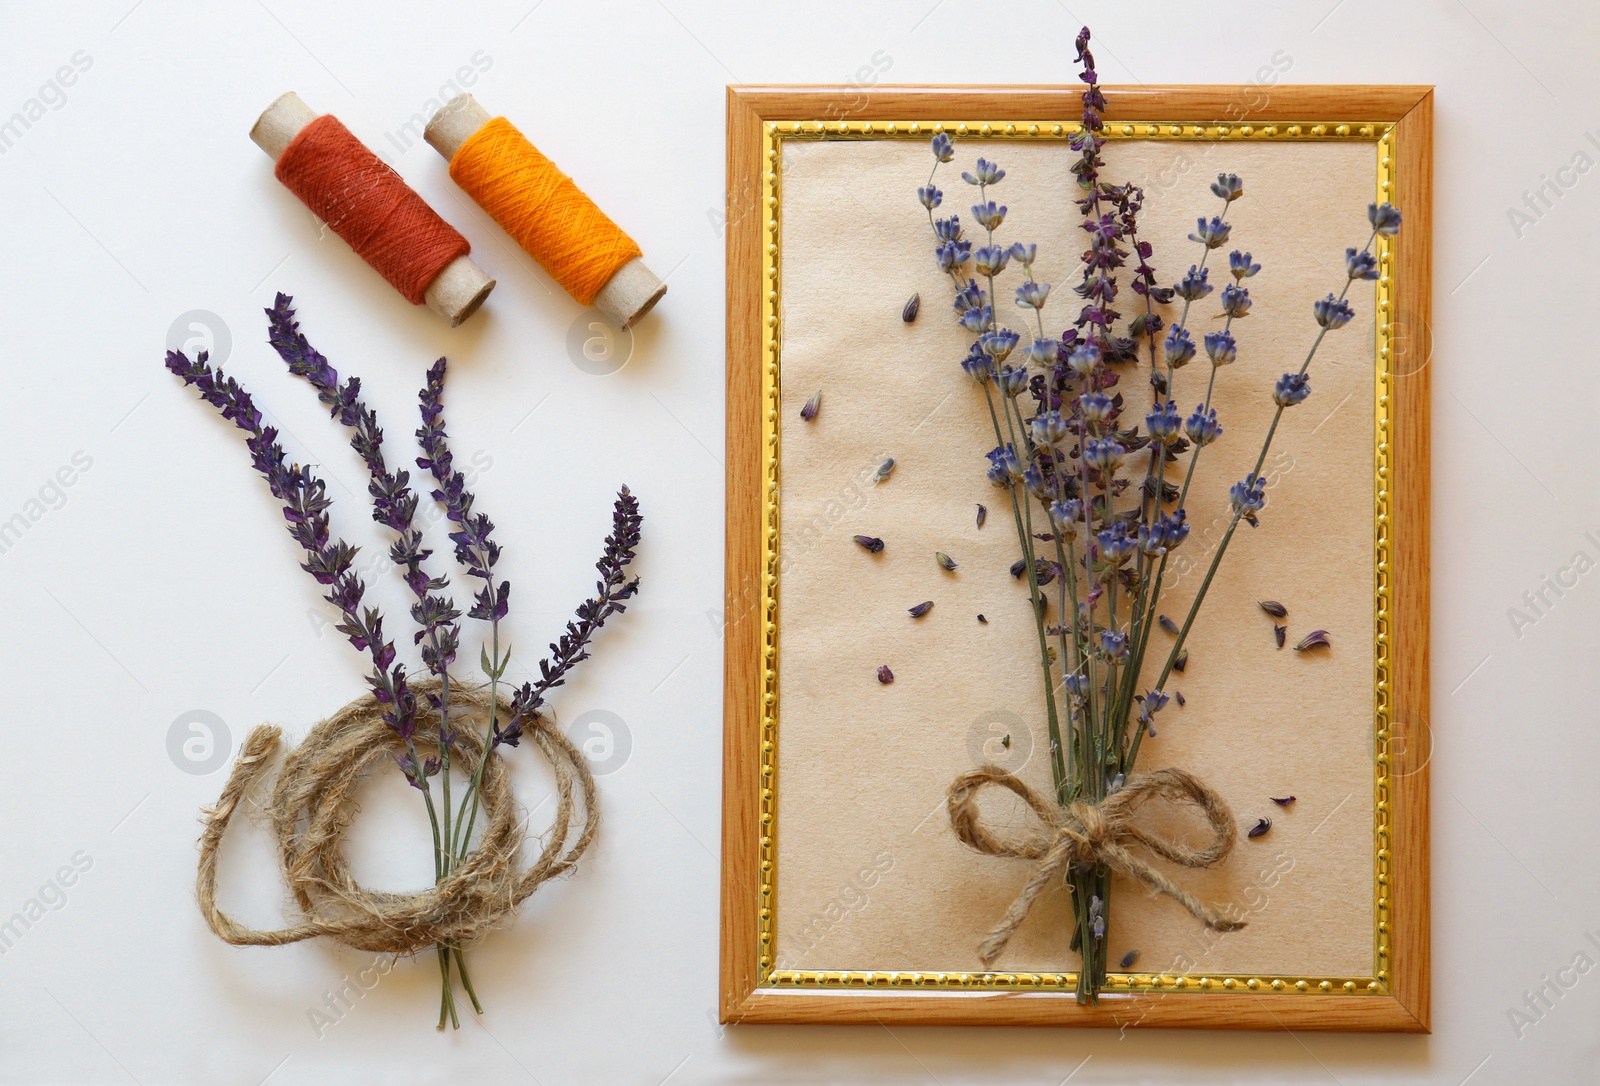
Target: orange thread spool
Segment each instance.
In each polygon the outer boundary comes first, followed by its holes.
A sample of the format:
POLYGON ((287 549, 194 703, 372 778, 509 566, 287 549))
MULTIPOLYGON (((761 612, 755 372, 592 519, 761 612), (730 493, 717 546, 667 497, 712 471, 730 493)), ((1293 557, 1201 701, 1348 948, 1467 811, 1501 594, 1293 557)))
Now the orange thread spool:
POLYGON ((665 285, 643 265, 641 248, 566 175, 504 117, 492 117, 469 95, 463 95, 442 106, 427 126, 424 138, 448 160, 451 177, 580 304, 597 306, 626 328, 643 316, 665 292, 665 285))
POLYGON ((584 193, 504 117, 493 118, 466 141, 449 161, 450 176, 580 304, 591 305, 600 288, 627 262, 643 255, 639 246, 584 193))

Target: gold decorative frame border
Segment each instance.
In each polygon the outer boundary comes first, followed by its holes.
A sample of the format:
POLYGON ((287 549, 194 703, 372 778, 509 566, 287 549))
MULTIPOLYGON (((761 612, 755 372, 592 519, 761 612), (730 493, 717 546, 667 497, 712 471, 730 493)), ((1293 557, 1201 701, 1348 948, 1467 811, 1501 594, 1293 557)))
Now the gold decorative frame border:
MULTIPOLYGON (((1077 981, 1076 973, 777 970, 773 967, 776 938, 777 716, 780 425, 778 405, 781 350, 782 145, 786 141, 922 139, 942 130, 967 139, 1062 141, 1080 129, 1078 123, 1022 119, 943 121, 899 119, 812 120, 759 120, 760 350, 761 457, 759 798, 757 809, 756 959, 751 993, 845 992, 854 989, 926 994, 1071 992, 1077 981)), ((1396 317, 1400 295, 1394 242, 1380 237, 1375 330, 1374 531, 1375 645, 1374 704, 1374 959, 1371 974, 1363 977, 1112 973, 1107 991, 1147 1000, 1152 993, 1188 992, 1227 995, 1353 998, 1396 1003, 1392 977, 1392 874, 1394 832, 1391 795, 1393 721, 1392 492, 1394 462, 1392 404, 1397 360, 1396 317)), ((1360 119, 1362 114, 1321 108, 1259 124, 1204 124, 1175 120, 1114 120, 1105 131, 1112 139, 1350 141, 1376 144, 1375 199, 1395 200, 1404 177, 1398 166, 1397 118, 1360 119), (1332 115, 1358 118, 1343 121, 1304 119, 1332 115)), ((730 91, 730 221, 752 209, 735 207, 732 116, 737 92, 730 91)), ((730 353, 733 345, 734 239, 730 236, 730 353)), ((1421 1017, 1412 1010, 1396 1028, 1425 1028, 1425 1003, 1421 1017)), ((728 996, 729 933, 725 903, 724 998, 728 996)), ((733 450, 733 376, 730 371, 730 455, 733 450)), ((735 584, 730 527, 730 590, 735 584)), ((1426 92, 1411 107, 1432 106, 1426 92)), ((1413 209, 1407 206, 1408 229, 1417 226, 1413 209)), ((730 693, 734 646, 729 639, 730 693)), ((1431 157, 1426 152, 1419 161, 1428 170, 1431 157)))

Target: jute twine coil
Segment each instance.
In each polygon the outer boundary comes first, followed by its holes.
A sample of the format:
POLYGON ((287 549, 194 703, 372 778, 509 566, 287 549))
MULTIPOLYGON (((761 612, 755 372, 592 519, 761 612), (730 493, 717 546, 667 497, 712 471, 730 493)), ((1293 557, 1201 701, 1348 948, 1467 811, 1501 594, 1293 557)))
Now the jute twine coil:
MULTIPOLYGON (((405 744, 381 719, 382 706, 370 695, 353 701, 316 726, 284 760, 266 810, 283 874, 305 919, 291 926, 266 932, 236 922, 219 908, 215 899, 219 849, 226 828, 253 782, 264 773, 281 742, 280 728, 261 724, 249 734, 218 802, 204 813, 197 888, 201 909, 213 932, 232 945, 279 946, 322 935, 363 951, 412 955, 441 943, 467 944, 511 916, 540 885, 572 868, 592 841, 599 826, 594 779, 581 752, 543 716, 526 725, 524 731, 554 768, 558 800, 554 823, 539 858, 523 872, 515 862, 524 837, 504 760, 490 755, 481 785, 481 841, 444 881, 412 893, 368 891, 355 882, 343 855, 342 839, 358 812, 357 790, 368 770, 393 766, 392 756, 405 753, 405 744)), ((470 776, 483 756, 482 735, 489 703, 488 692, 451 686, 451 721, 457 737, 451 760, 470 776)), ((419 702, 419 726, 415 738, 419 755, 436 746, 438 714, 425 708, 441 684, 431 680, 412 684, 419 702)), ((510 706, 502 696, 499 710, 505 720, 510 706)))
POLYGON ((1027 916, 1042 889, 1073 863, 1093 863, 1136 879, 1151 890, 1172 898, 1209 928, 1223 932, 1239 930, 1245 923, 1198 899, 1129 848, 1138 844, 1165 859, 1190 868, 1208 868, 1227 856, 1238 839, 1232 813, 1220 795, 1191 774, 1172 767, 1129 778, 1122 788, 1098 803, 1076 802, 1062 808, 1014 775, 992 764, 958 777, 951 786, 946 800, 953 829, 961 842, 986 855, 1038 860, 1033 876, 1012 903, 1003 919, 979 944, 979 956, 986 968, 992 965, 1027 916), (1202 812, 1214 837, 1208 846, 1199 850, 1142 829, 1133 821, 1142 803, 1157 796, 1194 806, 1202 812), (983 823, 976 802, 979 791, 991 785, 1011 790, 1034 812, 1042 826, 1034 833, 1008 838, 993 833, 983 823))

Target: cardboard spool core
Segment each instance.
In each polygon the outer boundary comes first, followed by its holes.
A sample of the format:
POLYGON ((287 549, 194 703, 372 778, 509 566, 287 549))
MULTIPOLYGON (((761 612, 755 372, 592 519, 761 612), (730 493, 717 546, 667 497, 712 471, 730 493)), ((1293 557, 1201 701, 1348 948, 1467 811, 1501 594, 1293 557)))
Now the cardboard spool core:
MULTIPOLYGON (((666 285, 650 271, 641 258, 634 258, 617 270, 596 295, 593 304, 622 328, 629 328, 649 312, 666 292, 666 285)), ((448 102, 437 111, 424 130, 424 139, 449 162, 464 142, 493 118, 470 94, 462 94, 448 102)))
MULTIPOLYGON (((449 321, 452 327, 460 325, 478 309, 495 285, 495 281, 468 255, 462 255, 445 266, 423 293, 426 306, 449 321)), ((250 132, 250 137, 275 163, 297 134, 318 115, 294 92, 290 91, 277 98, 262 114, 250 132)))

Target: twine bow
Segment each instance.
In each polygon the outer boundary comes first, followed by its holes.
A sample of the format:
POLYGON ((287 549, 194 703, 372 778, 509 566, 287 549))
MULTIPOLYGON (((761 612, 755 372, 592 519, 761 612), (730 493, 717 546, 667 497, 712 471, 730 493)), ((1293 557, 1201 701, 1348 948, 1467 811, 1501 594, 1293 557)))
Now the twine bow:
POLYGON ((1238 930, 1246 924, 1201 901, 1128 848, 1136 843, 1165 859, 1192 868, 1209 867, 1226 857, 1237 841, 1232 813, 1221 796, 1194 776, 1180 769, 1168 768, 1129 778, 1121 789, 1097 803, 1075 802, 1064 808, 1048 800, 1016 776, 991 764, 959 776, 950 786, 947 803, 953 829, 961 842, 986 855, 1038 860, 1034 875, 1010 905, 1005 917, 979 944, 980 960, 990 968, 1028 914, 1042 889, 1071 863, 1095 863, 1138 880, 1153 891, 1171 897, 1209 928, 1223 932, 1238 930), (1214 837, 1209 846, 1198 850, 1142 829, 1133 821, 1143 801, 1158 796, 1197 807, 1205 816, 1214 837), (1042 823, 1042 829, 1025 837, 997 837, 982 823, 976 800, 978 792, 990 784, 1009 789, 1024 801, 1042 823))
MULTIPOLYGON (((558 800, 555 818, 540 857, 525 871, 518 870, 516 859, 525 835, 503 760, 490 756, 482 777, 483 832, 478 846, 443 880, 419 892, 383 892, 363 889, 351 875, 340 843, 358 811, 357 790, 367 771, 405 751, 405 745, 381 719, 382 706, 371 695, 355 700, 316 726, 285 759, 267 808, 283 874, 306 919, 289 927, 265 932, 240 924, 222 911, 215 900, 219 847, 228 824, 252 783, 264 772, 281 741, 278 727, 259 725, 248 737, 217 804, 204 813, 197 887, 201 909, 212 931, 232 945, 280 946, 325 934, 357 950, 410 955, 441 943, 465 944, 505 919, 544 882, 572 868, 592 841, 599 823, 594 780, 582 754, 545 718, 539 717, 523 728, 554 769, 558 800), (578 818, 576 839, 567 846, 578 818)), ((487 692, 452 687, 450 703, 456 765, 470 775, 484 756, 482 737, 489 701, 487 692)), ((437 742, 437 712, 419 711, 418 747, 437 742)), ((421 708, 440 689, 437 679, 412 684, 421 708)), ((500 713, 510 710, 502 697, 500 713)))

